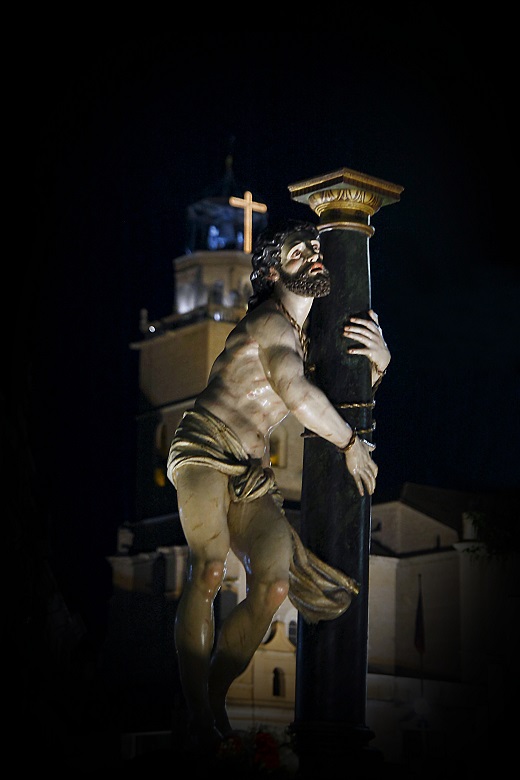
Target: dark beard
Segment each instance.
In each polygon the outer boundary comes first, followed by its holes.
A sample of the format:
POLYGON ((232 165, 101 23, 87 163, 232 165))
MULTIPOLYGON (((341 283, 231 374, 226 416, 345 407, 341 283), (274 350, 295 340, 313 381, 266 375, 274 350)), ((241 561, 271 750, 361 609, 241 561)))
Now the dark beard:
POLYGON ((279 270, 280 278, 287 289, 296 294, 306 297, 318 298, 323 297, 329 294, 331 288, 330 275, 327 269, 310 276, 307 266, 303 266, 295 275, 289 274, 280 268, 279 270))

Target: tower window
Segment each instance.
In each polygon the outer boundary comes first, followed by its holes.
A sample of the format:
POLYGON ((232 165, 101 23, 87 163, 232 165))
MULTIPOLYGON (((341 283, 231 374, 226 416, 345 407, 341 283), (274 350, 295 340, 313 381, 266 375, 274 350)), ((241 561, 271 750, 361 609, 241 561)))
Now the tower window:
POLYGON ((291 620, 289 624, 288 631, 288 637, 290 642, 295 646, 297 645, 297 620, 291 620))
POLYGON ((218 227, 214 225, 211 225, 208 230, 207 245, 208 249, 213 250, 223 249, 226 245, 226 238, 221 236, 220 237, 220 232, 218 227))
POLYGON ((273 671, 273 678, 272 693, 273 697, 285 697, 285 676, 283 670, 277 667, 273 671))

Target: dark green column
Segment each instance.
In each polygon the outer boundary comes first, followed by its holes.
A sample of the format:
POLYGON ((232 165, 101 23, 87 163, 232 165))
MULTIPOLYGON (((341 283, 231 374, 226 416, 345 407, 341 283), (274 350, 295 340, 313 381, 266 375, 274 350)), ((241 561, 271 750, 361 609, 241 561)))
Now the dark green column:
MULTIPOLYGON (((345 613, 337 619, 309 626, 301 617, 298 629, 295 718, 293 725, 297 748, 304 766, 314 758, 320 765, 325 755, 350 755, 363 751, 373 734, 365 723, 367 671, 369 550, 371 515, 371 497, 359 495, 353 479, 346 469, 344 456, 322 438, 310 437, 305 440, 301 508, 301 534, 304 544, 325 561, 355 578, 360 584, 360 592, 345 613)), ((346 354, 353 342, 342 337, 343 327, 351 314, 367 317, 371 304, 369 240, 374 231, 369 219, 381 206, 398 201, 403 188, 347 169, 289 186, 292 198, 308 204, 317 215, 325 263, 330 272, 332 286, 330 295, 314 302, 309 321, 310 353, 313 380, 323 390, 342 416, 368 440, 372 440, 373 404, 370 363, 366 358, 346 354)))

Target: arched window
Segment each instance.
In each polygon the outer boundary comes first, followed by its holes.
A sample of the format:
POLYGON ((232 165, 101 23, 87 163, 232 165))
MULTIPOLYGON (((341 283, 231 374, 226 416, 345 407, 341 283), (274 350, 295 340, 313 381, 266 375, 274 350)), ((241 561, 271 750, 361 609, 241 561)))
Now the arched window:
POLYGON ((273 697, 285 697, 285 677, 284 672, 281 668, 277 667, 273 671, 273 678, 272 693, 273 697))

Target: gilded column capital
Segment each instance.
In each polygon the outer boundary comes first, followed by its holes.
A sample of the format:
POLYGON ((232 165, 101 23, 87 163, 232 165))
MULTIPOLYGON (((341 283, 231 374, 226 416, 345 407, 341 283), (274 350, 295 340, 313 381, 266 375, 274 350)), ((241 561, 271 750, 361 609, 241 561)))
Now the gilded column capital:
POLYGON ((307 204, 319 217, 319 230, 336 229, 356 230, 369 236, 373 235, 374 229, 370 224, 370 219, 382 206, 399 201, 403 187, 345 168, 336 171, 293 184, 288 187, 293 200, 307 204))

